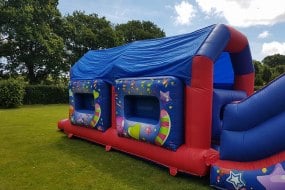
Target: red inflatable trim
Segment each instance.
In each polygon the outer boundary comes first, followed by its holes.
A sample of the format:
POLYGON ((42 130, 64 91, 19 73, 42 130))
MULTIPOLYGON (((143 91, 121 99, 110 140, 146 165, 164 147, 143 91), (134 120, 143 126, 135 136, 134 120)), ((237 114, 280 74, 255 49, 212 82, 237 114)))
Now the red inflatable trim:
POLYGON ((213 64, 212 60, 206 57, 202 56, 196 56, 193 58, 192 69, 192 77, 190 86, 186 86, 185 109, 185 143, 187 147, 196 148, 209 149, 211 144, 211 132, 212 104, 213 82, 213 64))
POLYGON ((180 146, 176 151, 172 151, 158 146, 124 137, 119 137, 116 130, 112 127, 105 132, 101 132, 90 128, 76 126, 71 124, 69 120, 63 120, 58 123, 58 128, 63 129, 66 134, 71 137, 74 136, 104 145, 106 146, 106 150, 116 149, 125 152, 154 162, 165 166, 169 168, 172 175, 174 174, 176 170, 194 175, 203 176, 207 174, 209 169, 208 161, 212 159, 218 157, 218 153, 210 149, 200 149, 190 148, 185 145, 180 146))
POLYGON ((279 153, 263 159, 257 161, 245 162, 237 162, 225 160, 219 160, 216 162, 212 164, 223 168, 241 170, 256 170, 262 168, 268 167, 273 165, 284 161, 285 159, 285 151, 279 153))
POLYGON ((111 102, 111 113, 112 111, 111 116, 111 127, 112 125, 115 129, 116 127, 116 112, 115 103, 116 97, 115 90, 114 86, 112 86, 111 91, 111 99, 112 97, 111 102))
POLYGON ((227 51, 231 53, 236 53, 240 52, 248 45, 248 41, 246 37, 241 33, 235 29, 229 26, 226 26, 228 29, 230 33, 230 38, 228 43, 225 49, 225 51, 227 51))
POLYGON ((248 73, 250 74, 240 75, 235 75, 234 89, 238 90, 242 90, 246 92, 248 96, 253 94, 254 90, 254 80, 255 74, 253 73, 248 73))

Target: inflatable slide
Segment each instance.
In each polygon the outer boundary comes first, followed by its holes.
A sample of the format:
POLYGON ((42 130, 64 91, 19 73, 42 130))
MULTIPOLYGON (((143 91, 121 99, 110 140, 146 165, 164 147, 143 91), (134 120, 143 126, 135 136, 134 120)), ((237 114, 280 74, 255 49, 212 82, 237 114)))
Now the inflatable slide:
POLYGON ((260 91, 254 93, 254 70, 249 45, 246 37, 238 31, 229 26, 221 24, 209 26, 188 34, 156 39, 139 41, 113 48, 88 52, 74 64, 70 71, 69 96, 69 118, 58 121, 58 128, 67 134, 69 138, 74 136, 103 145, 107 151, 114 149, 134 155, 167 167, 171 175, 176 175, 178 171, 200 176, 204 176, 210 173, 210 186, 222 189, 285 189, 285 137, 285 75, 281 76, 260 91))
POLYGON ((222 187, 226 189, 240 189, 247 186, 247 189, 285 189, 285 170, 284 153, 285 145, 283 136, 285 133, 285 75, 282 75, 267 86, 254 94, 239 102, 230 103, 225 106, 223 113, 223 128, 221 133, 221 137, 219 150, 221 159, 214 163, 211 169, 211 184, 215 186, 222 187))

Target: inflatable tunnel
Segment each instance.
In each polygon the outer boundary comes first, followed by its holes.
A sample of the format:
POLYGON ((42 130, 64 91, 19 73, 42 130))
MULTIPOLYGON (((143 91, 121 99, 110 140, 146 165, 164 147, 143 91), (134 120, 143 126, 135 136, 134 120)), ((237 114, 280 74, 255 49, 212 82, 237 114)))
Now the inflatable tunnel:
POLYGON ((277 103, 282 93, 276 85, 271 85, 266 92, 276 91, 276 97, 273 105, 269 97, 264 97, 253 93, 254 87, 254 70, 249 45, 246 37, 230 26, 221 24, 209 26, 188 34, 149 40, 138 41, 118 47, 88 52, 72 66, 70 73, 69 98, 69 118, 59 121, 58 128, 64 131, 69 137, 76 136, 105 146, 106 150, 116 149, 168 167, 171 175, 175 175, 179 171, 200 176, 207 175, 211 166, 211 185, 221 188, 236 188, 247 187, 247 183, 226 187, 228 176, 219 177, 219 184, 216 180, 221 167, 228 171, 232 169, 241 169, 235 165, 230 169, 228 162, 248 163, 276 155, 283 154, 270 162, 272 165, 284 160, 284 146, 276 144, 285 144, 283 138, 260 146, 267 146, 265 153, 261 153, 257 143, 253 143, 260 133, 268 133, 272 139, 282 127, 282 113, 283 107, 277 103), (260 111, 265 101, 268 106, 269 115, 260 111), (244 148, 248 150, 249 154, 245 156, 238 153, 243 153, 244 148), (244 135, 248 136, 247 141, 242 140, 244 135), (279 123, 273 127, 268 127, 273 123, 279 123), (254 111, 254 119, 249 118, 254 111), (231 153, 233 149, 237 149, 236 153, 231 153))

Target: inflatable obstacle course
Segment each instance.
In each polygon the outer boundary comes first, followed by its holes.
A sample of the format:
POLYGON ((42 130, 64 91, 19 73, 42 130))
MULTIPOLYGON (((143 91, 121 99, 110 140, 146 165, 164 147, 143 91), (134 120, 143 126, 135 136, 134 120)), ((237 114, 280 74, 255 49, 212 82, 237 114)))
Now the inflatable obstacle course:
POLYGON ((212 186, 223 189, 285 189, 284 169, 285 155, 284 146, 285 100, 285 75, 280 77, 264 88, 253 94, 254 82, 254 70, 249 45, 246 37, 232 27, 224 25, 211 25, 189 34, 149 40, 138 41, 118 47, 103 50, 89 51, 71 67, 69 92, 70 98, 69 119, 60 120, 57 127, 62 130, 70 137, 75 136, 104 145, 107 151, 115 149, 149 160, 167 167, 171 175, 175 175, 179 171, 201 176, 207 175, 210 170, 210 182, 212 186))

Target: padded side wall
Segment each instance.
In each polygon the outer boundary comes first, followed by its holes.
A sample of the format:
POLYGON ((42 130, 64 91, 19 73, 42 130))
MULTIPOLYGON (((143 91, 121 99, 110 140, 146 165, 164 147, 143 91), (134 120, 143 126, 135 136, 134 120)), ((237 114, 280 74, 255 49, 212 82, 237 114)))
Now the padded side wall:
POLYGON ((212 140, 219 142, 222 128, 223 112, 224 106, 234 101, 238 101, 243 99, 247 97, 245 92, 243 91, 226 90, 220 89, 214 89, 213 95, 212 122, 212 140))
POLYGON ((117 130, 119 135, 129 137, 140 140, 163 146, 172 150, 176 150, 184 141, 183 131, 183 85, 181 81, 173 77, 166 76, 164 77, 131 78, 119 79, 116 82, 116 112, 117 130))
POLYGON ((78 81, 70 81, 69 88, 69 104, 70 102, 69 111, 69 115, 71 122, 75 125, 90 127, 94 128, 101 131, 106 131, 110 127, 111 123, 111 117, 110 86, 102 80, 82 80, 78 81))

